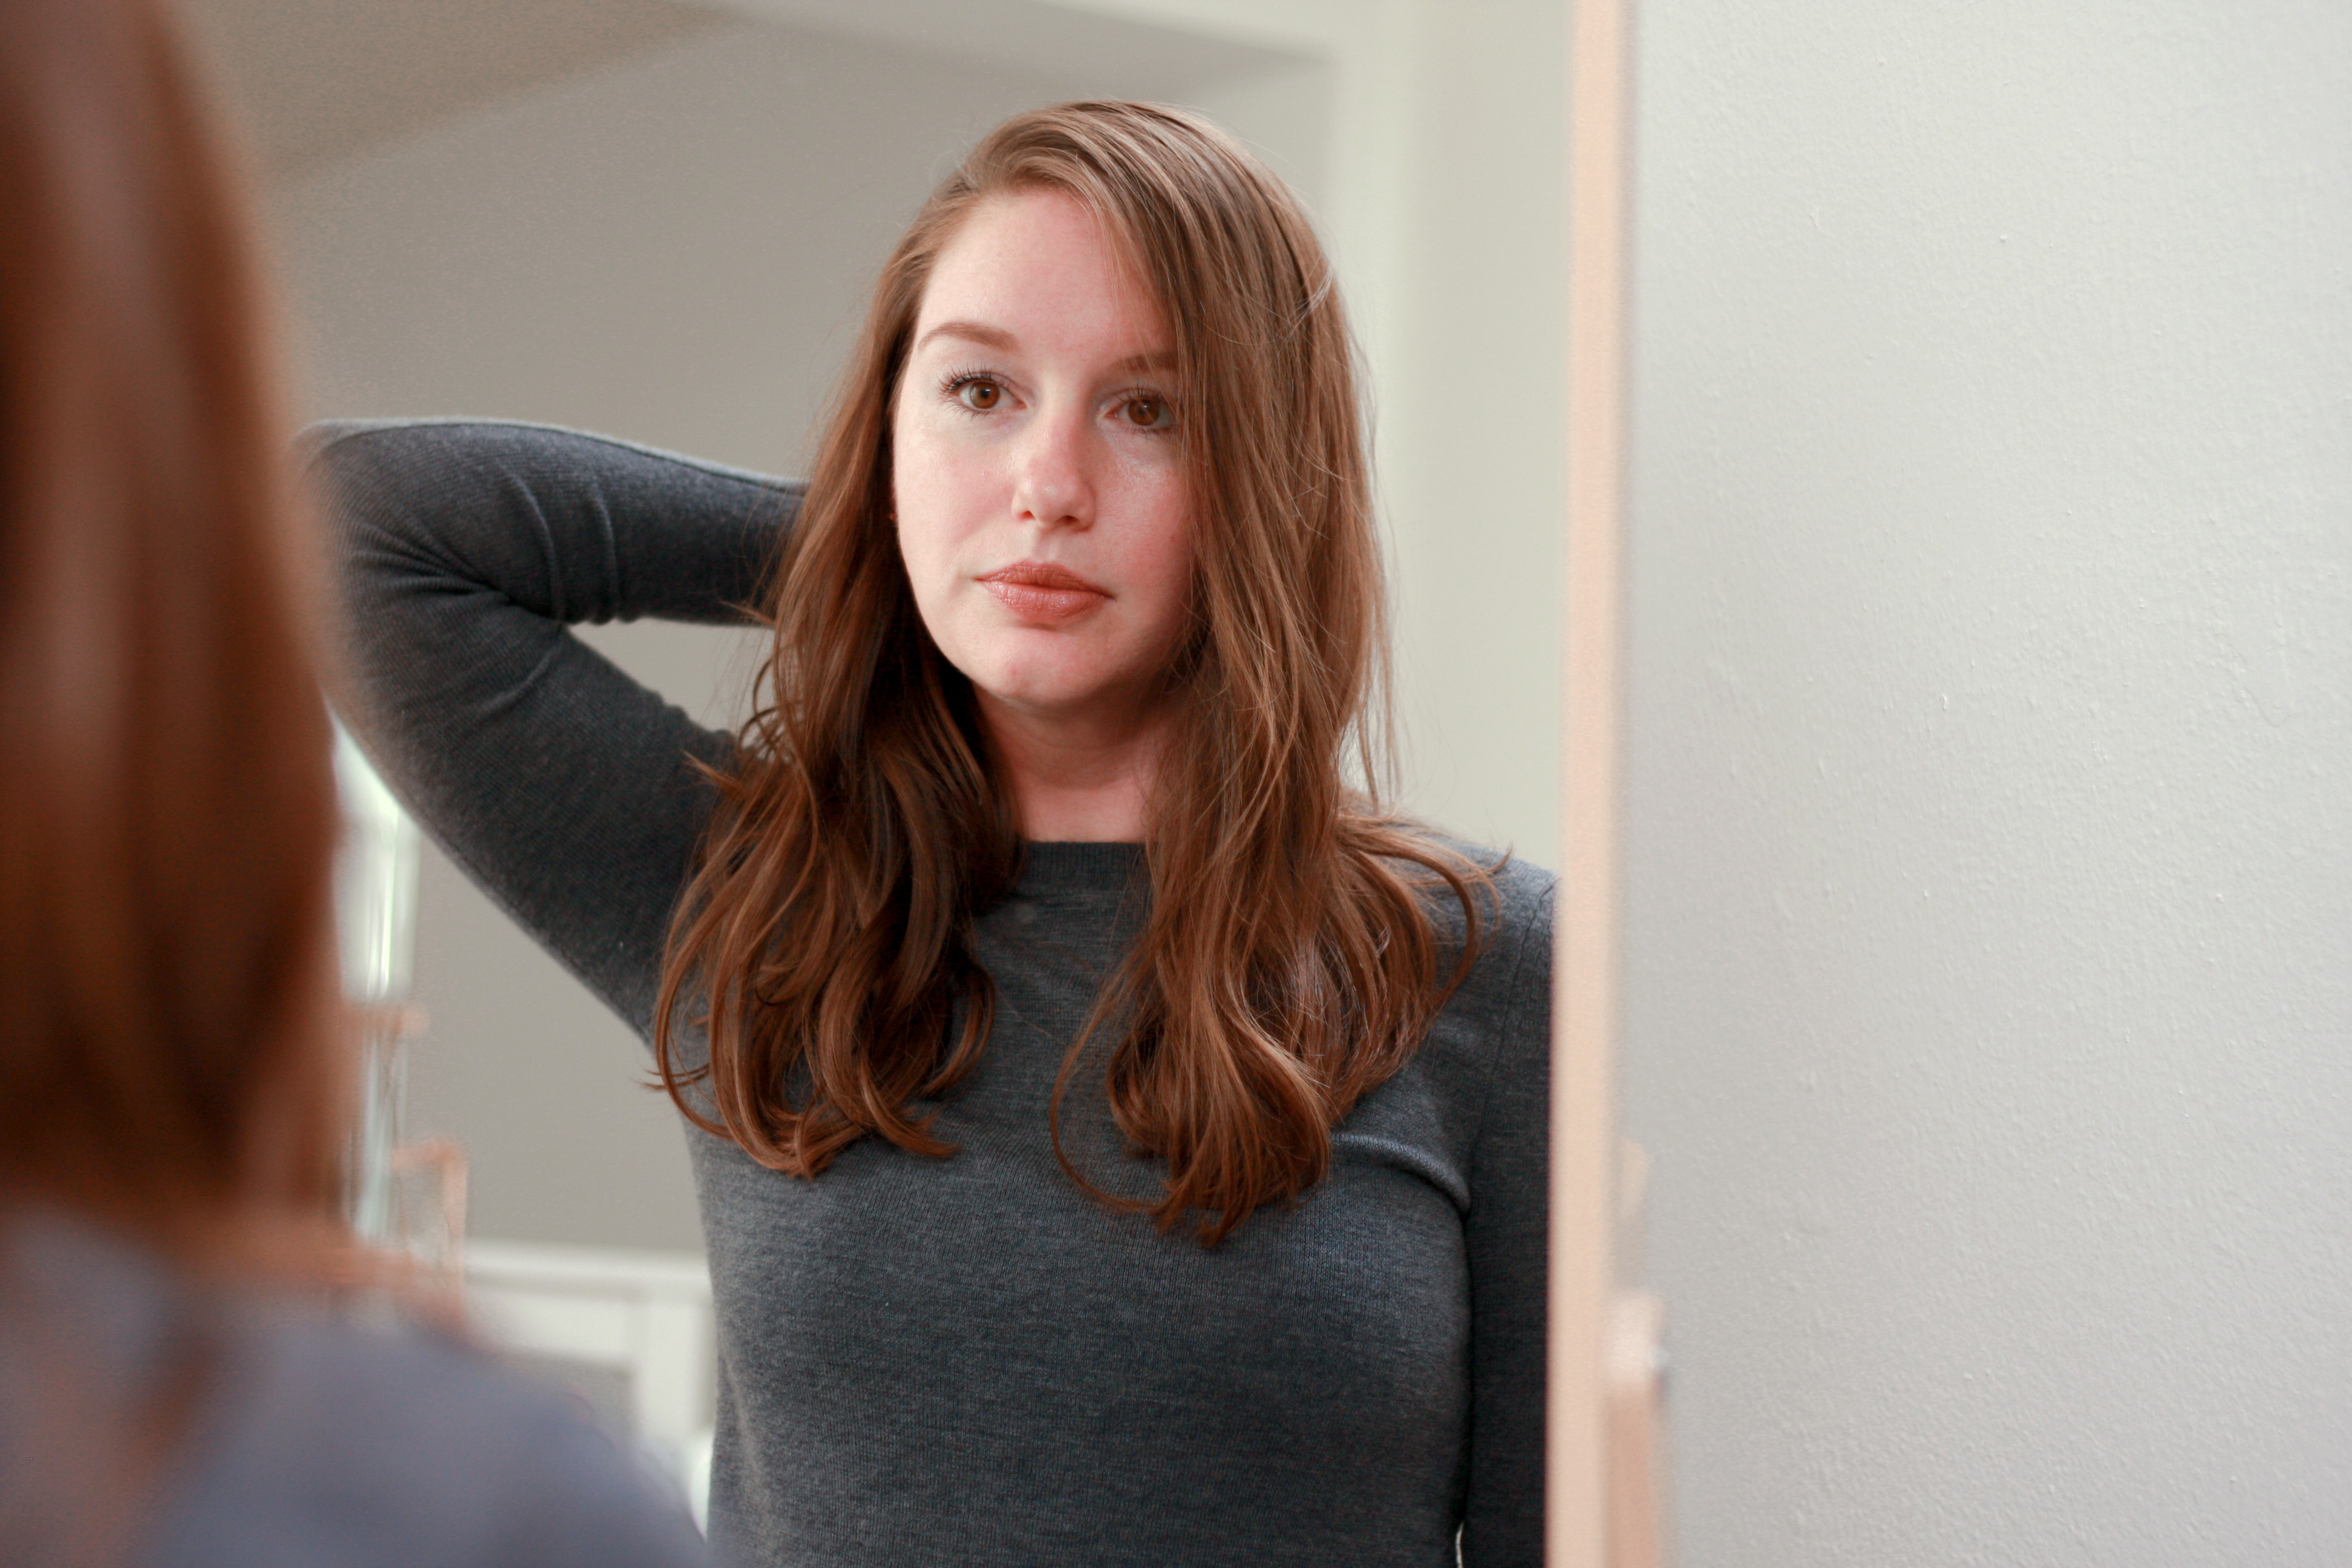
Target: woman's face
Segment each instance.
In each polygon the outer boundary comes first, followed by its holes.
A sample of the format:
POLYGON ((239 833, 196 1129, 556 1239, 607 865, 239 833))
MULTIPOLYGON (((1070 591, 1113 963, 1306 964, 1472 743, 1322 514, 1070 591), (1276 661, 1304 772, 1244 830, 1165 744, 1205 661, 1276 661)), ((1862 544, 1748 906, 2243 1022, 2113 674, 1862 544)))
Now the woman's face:
POLYGON ((1150 721, 1157 677, 1171 659, 1186 622, 1192 568, 1187 496, 1175 433, 1184 410, 1171 378, 1171 341, 1159 311, 1140 288, 1123 284, 1111 248, 1087 211, 1060 192, 1034 191, 988 199, 971 212, 933 264, 893 412, 893 487, 898 542, 920 616, 945 657, 972 681, 995 722, 1012 713, 1029 722, 1118 733, 1150 721))

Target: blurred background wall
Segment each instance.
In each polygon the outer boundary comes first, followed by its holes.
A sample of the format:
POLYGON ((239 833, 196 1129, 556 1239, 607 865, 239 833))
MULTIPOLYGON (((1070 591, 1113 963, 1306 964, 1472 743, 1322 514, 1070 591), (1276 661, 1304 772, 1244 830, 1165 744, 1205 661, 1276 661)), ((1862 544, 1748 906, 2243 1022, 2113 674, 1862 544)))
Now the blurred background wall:
MULTIPOLYGON (((1688 1568, 2339 1563, 2352 1512, 2352 15, 2330 0, 1890 7, 1845 0, 1654 0, 1640 17, 1625 1120, 1654 1157, 1650 1273, 1671 1306, 1679 1531, 1688 1568)), ((1175 99, 1217 114, 1298 184, 1335 247, 1376 384, 1383 495, 1397 571, 1411 804, 1458 830, 1554 862, 1559 474, 1560 0, 196 0, 254 130, 314 415, 487 414, 572 424, 791 472, 880 253, 954 152, 1011 109, 1100 91, 1175 99)), ((698 1247, 680 1143, 635 1043, 436 859, 427 859, 416 983, 435 1022, 416 1058, 412 1119, 468 1144, 480 1233, 551 1241, 698 1247)), ((633 669, 715 722, 738 711, 744 670, 723 637, 641 626, 592 634, 633 669)))

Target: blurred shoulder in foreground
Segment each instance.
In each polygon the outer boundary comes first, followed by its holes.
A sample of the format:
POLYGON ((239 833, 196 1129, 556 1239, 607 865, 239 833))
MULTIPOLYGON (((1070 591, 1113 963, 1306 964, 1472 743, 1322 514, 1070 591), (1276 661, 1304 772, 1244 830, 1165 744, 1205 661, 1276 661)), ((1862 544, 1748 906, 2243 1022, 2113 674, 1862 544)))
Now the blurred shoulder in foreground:
POLYGON ((539 1564, 689 1566, 705 1557, 682 1503, 553 1394, 494 1367, 481 1352, 439 1332, 341 1322, 297 1296, 248 1287, 196 1286, 142 1249, 79 1221, 37 1211, 17 1215, 0 1247, 0 1468, 5 1467, 9 1561, 108 1562, 157 1568, 515 1568, 539 1564))

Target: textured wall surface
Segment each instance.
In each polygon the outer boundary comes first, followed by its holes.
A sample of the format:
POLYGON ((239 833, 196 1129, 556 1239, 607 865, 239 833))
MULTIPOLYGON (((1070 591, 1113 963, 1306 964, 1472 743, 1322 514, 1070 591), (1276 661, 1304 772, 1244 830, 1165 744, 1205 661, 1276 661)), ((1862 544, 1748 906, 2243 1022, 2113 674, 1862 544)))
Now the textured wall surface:
POLYGON ((1820 0, 1740 5, 1664 0, 1641 7, 1626 1119, 1654 1156, 1652 1271, 1671 1309, 1685 1568, 1935 1568, 1963 1564, 2341 1564, 2352 1538, 2352 12, 2334 1, 2219 8, 2174 0, 1896 8, 1820 0))

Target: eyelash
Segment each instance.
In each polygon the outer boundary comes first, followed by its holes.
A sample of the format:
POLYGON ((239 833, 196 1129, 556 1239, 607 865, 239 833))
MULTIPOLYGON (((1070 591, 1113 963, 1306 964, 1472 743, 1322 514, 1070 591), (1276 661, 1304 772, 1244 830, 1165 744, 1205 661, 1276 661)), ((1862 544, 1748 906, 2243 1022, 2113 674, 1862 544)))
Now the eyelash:
POLYGON ((988 382, 1002 386, 1002 382, 992 373, 977 369, 951 370, 940 381, 939 391, 942 398, 961 405, 958 395, 964 387, 974 383, 988 382))
MULTIPOLYGON (((978 416, 989 411, 972 409, 962 404, 960 394, 966 386, 977 383, 988 383, 1003 389, 1003 380, 994 373, 975 368, 950 371, 940 382, 939 395, 965 414, 978 416)), ((1137 387, 1124 394, 1118 406, 1123 407, 1137 402, 1152 402, 1173 410, 1171 402, 1164 395, 1137 387)), ((1131 426, 1140 433, 1150 435, 1172 434, 1172 419, 1170 426, 1131 426)))

